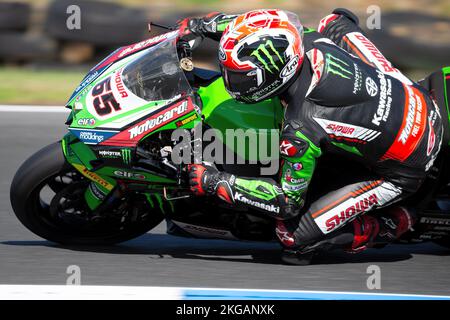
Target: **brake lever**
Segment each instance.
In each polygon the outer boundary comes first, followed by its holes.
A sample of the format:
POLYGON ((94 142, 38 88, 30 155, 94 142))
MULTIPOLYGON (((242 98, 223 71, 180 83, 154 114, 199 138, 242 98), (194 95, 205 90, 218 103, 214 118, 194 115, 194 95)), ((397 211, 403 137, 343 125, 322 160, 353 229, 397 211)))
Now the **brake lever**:
POLYGON ((160 24, 152 22, 151 21, 148 25, 148 31, 150 32, 152 30, 152 26, 153 26, 163 29, 171 31, 173 31, 177 29, 177 27, 173 27, 160 24))

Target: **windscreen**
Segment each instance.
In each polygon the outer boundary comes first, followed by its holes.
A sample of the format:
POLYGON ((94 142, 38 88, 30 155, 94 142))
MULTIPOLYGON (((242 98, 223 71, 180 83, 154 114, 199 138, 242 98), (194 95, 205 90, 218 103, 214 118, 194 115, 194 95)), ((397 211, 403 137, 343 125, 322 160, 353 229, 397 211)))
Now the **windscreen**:
POLYGON ((127 65, 122 74, 124 85, 137 96, 148 101, 158 101, 171 99, 180 94, 187 94, 191 93, 191 88, 181 68, 174 38, 169 40, 148 49, 144 50, 138 58, 127 65))

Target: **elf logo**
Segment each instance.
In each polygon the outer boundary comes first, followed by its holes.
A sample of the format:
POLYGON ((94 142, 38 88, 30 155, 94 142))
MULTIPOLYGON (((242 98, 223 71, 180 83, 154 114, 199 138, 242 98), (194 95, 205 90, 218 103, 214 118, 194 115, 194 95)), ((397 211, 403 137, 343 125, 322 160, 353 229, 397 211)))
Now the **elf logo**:
POLYGON ((131 179, 144 180, 146 179, 145 175, 131 172, 116 170, 115 172, 114 170, 114 175, 118 176, 119 177, 131 179))
POLYGON ((325 223, 327 228, 327 233, 335 229, 357 214, 368 211, 375 205, 379 203, 378 198, 376 194, 371 194, 363 199, 356 202, 347 208, 343 210, 339 213, 328 219, 325 223))

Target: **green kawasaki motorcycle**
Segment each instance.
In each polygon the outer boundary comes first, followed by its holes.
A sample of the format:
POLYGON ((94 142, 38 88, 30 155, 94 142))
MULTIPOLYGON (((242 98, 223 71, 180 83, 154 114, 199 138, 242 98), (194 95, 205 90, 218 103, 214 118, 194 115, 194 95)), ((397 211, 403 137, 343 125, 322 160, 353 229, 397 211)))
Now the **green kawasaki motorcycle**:
MULTIPOLYGON (((179 37, 179 32, 175 30, 133 45, 119 48, 91 70, 70 98, 66 106, 72 110, 66 123, 69 132, 59 141, 44 148, 25 161, 16 174, 11 187, 11 203, 16 216, 32 232, 48 240, 63 244, 112 244, 132 239, 146 233, 166 219, 169 233, 178 235, 205 238, 270 241, 275 239, 274 220, 250 209, 232 209, 218 200, 203 198, 192 198, 189 194, 185 165, 173 163, 171 153, 176 142, 171 139, 173 131, 181 128, 193 132, 195 127, 212 128, 224 133, 228 129, 253 129, 261 132, 280 128, 283 114, 279 100, 274 99, 251 105, 244 105, 233 100, 226 91, 220 73, 193 67, 190 44, 179 37)), ((422 209, 422 217, 414 233, 407 235, 406 241, 436 240, 446 244, 450 243, 450 208, 445 207, 447 178, 444 183, 438 182, 448 174, 439 172, 438 176, 430 179, 432 187, 427 186, 423 202, 414 204, 422 209)), ((345 160, 324 158, 320 160, 315 178, 309 192, 310 200, 318 197, 330 183, 321 183, 326 176, 327 181, 339 180, 346 167, 353 174, 358 166, 345 160)), ((244 149, 234 148, 235 142, 224 138, 223 144, 237 156, 251 163, 217 165, 228 172, 248 176, 258 175, 262 165, 261 159, 253 159, 250 151, 259 146, 247 141, 244 149)), ((200 148, 206 146, 200 140, 200 148)))

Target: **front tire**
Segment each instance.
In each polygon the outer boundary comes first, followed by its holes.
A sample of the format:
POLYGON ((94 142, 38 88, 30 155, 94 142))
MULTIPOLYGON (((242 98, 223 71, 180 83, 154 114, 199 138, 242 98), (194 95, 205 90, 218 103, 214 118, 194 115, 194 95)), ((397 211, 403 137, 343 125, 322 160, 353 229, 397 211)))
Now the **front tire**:
MULTIPOLYGON (((108 245, 130 240, 145 233, 159 224, 164 218, 160 212, 152 212, 143 220, 130 222, 125 225, 117 223, 92 221, 82 220, 81 217, 89 216, 89 212, 79 209, 66 212, 54 212, 52 205, 52 200, 64 194, 68 198, 67 193, 72 195, 83 194, 90 181, 80 175, 65 159, 60 142, 56 142, 42 149, 25 161, 18 170, 12 181, 10 192, 10 200, 15 214, 24 226, 37 235, 50 241, 67 245, 108 245), (50 200, 45 200, 45 193, 50 195, 50 200)), ((77 200, 77 207, 84 205, 84 201, 77 200)))

